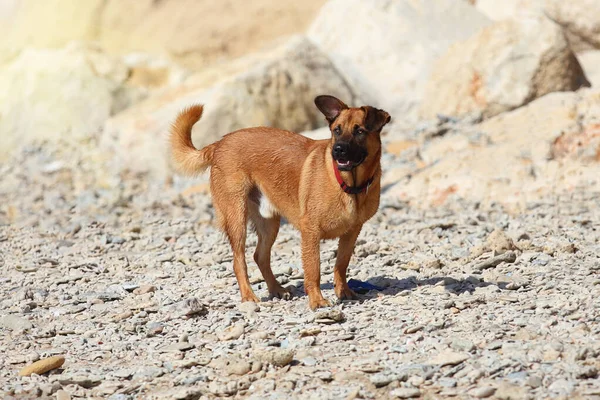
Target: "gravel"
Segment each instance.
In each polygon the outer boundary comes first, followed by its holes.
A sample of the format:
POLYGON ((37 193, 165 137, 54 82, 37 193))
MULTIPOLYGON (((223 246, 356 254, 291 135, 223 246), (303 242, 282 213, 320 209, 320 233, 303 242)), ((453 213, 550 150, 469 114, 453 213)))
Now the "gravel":
MULTIPOLYGON (((99 160, 91 147, 72 152, 63 147, 31 146, 0 167, 0 393, 17 398, 39 397, 132 399, 137 398, 314 398, 406 398, 470 394, 474 398, 572 398, 598 395, 600 279, 600 214, 596 213, 598 194, 581 189, 529 205, 526 213, 512 215, 494 203, 485 209, 456 199, 429 210, 412 209, 383 193, 379 213, 364 226, 349 268, 349 277, 383 288, 362 293, 359 301, 343 303, 315 313, 309 310, 303 293, 298 231, 283 223, 272 256, 278 278, 292 287, 296 295, 291 301, 269 300, 265 282, 252 283, 257 295, 265 300, 258 305, 240 303, 229 248, 222 234, 212 225, 213 210, 206 194, 178 195, 188 181, 176 181, 167 187, 132 173, 117 173, 112 165, 99 160), (17 376, 22 367, 51 356, 65 356, 64 366, 41 375, 17 376), (61 159, 62 169, 45 168, 61 159)), ((332 300, 336 242, 321 244, 323 294, 332 300)), ((249 234, 247 255, 251 275, 258 269, 252 260, 256 236, 249 234)))

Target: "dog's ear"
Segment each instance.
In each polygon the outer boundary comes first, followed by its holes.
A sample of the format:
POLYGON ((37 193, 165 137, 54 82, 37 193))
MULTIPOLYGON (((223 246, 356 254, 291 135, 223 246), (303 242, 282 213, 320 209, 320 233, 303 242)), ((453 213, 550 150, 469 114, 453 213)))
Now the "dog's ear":
POLYGON ((320 95, 315 98, 314 102, 317 107, 325 116, 327 120, 330 124, 338 117, 342 110, 346 109, 349 107, 340 100, 332 96, 328 95, 320 95))
POLYGON ((376 132, 380 131, 383 127, 385 125, 391 121, 391 117, 386 111, 369 106, 363 106, 362 109, 364 110, 365 114, 364 124, 366 129, 371 132, 376 132))

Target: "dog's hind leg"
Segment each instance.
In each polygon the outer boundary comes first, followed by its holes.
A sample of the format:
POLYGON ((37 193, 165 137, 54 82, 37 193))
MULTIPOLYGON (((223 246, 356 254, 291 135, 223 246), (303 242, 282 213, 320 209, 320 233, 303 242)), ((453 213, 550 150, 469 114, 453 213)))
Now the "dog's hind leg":
POLYGON ((257 247, 254 255, 254 259, 258 266, 268 287, 269 293, 271 298, 276 297, 287 300, 291 299, 292 295, 290 291, 282 287, 280 283, 276 280, 271 268, 271 250, 278 233, 280 225, 280 216, 274 216, 270 218, 266 218, 261 215, 256 204, 249 202, 249 216, 256 229, 258 240, 257 247))
POLYGON ((254 293, 251 287, 249 280, 245 255, 245 251, 247 228, 247 216, 248 212, 246 196, 242 193, 220 193, 216 197, 213 191, 213 204, 219 218, 220 223, 228 238, 232 248, 233 254, 233 266, 235 275, 239 286, 242 302, 250 301, 255 302, 260 301, 254 293))

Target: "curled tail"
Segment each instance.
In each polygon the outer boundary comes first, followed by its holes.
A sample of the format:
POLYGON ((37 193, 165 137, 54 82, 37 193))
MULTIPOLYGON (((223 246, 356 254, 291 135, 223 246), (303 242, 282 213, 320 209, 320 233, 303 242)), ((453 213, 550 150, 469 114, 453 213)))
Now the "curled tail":
POLYGON ((203 106, 199 105, 193 105, 182 111, 177 117, 171 128, 170 135, 170 143, 172 155, 177 170, 181 173, 187 175, 197 175, 204 171, 211 165, 216 144, 214 143, 199 150, 194 147, 191 138, 191 132, 193 125, 202 117, 203 106))

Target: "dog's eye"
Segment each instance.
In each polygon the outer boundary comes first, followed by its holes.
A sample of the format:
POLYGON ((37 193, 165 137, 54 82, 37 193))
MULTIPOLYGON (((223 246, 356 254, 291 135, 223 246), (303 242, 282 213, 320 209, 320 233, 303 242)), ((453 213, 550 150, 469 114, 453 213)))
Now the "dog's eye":
POLYGON ((341 128, 340 126, 336 126, 338 127, 334 128, 334 134, 336 135, 340 135, 341 133, 341 128))
POLYGON ((362 135, 366 134, 366 130, 360 127, 357 127, 355 130, 355 134, 358 135, 362 135))

